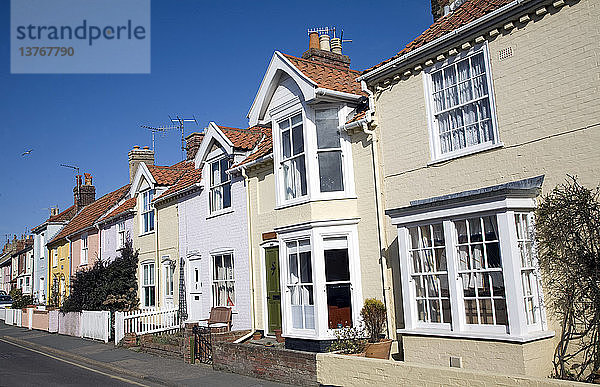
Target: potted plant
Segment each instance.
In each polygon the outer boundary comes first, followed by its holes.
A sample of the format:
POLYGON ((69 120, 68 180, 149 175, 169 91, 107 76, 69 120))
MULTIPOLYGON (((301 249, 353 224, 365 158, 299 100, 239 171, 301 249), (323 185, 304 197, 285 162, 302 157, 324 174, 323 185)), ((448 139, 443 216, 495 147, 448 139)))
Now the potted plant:
POLYGON ((373 298, 365 299, 364 305, 360 313, 364 323, 368 336, 368 342, 365 349, 366 357, 384 359, 389 359, 390 352, 391 348, 392 340, 382 337, 383 331, 386 324, 386 319, 387 315, 385 305, 380 301, 373 298))
POLYGON ((334 352, 340 354, 365 357, 365 346, 366 342, 363 329, 360 327, 345 327, 335 330, 336 339, 331 344, 328 349, 329 352, 334 352))

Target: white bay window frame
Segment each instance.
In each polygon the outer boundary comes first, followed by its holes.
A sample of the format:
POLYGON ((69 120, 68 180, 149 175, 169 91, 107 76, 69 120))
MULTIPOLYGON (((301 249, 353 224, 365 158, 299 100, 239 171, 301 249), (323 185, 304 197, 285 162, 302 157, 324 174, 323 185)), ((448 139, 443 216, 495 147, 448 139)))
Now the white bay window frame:
MULTIPOLYGON (((429 131, 429 140, 431 159, 430 164, 502 146, 499 137, 497 118, 491 71, 490 59, 488 46, 485 42, 434 65, 424 71, 423 82, 424 87, 429 131), (492 139, 469 145, 467 141, 467 124, 463 120, 464 135, 466 146, 459 149, 443 152, 441 140, 439 116, 443 114, 452 115, 452 112, 461 111, 466 107, 477 103, 477 101, 488 101, 489 111, 489 123, 491 127, 489 135, 492 139), (441 110, 437 108, 434 96, 435 90, 432 74, 456 66, 455 83, 448 86, 444 85, 443 90, 454 89, 456 93, 455 97, 460 100, 450 107, 445 107, 441 110), (483 64, 485 72, 485 84, 488 92, 476 98, 472 80, 479 77, 469 75, 469 79, 459 80, 458 68, 456 67, 459 62, 467 60, 479 54, 483 55, 483 64), (460 84, 468 84, 471 97, 464 101, 460 97, 461 93, 460 84)), ((481 115, 480 109, 477 109, 477 116, 481 115)), ((477 120, 477 126, 483 120, 477 120)), ((450 127, 450 137, 452 137, 452 131, 450 127)), ((477 132, 482 135, 481 131, 477 132)))
POLYGON ((80 265, 87 265, 89 261, 88 252, 89 252, 88 243, 88 234, 87 232, 81 235, 81 246, 80 261, 80 265))
POLYGON ((282 292, 282 330, 284 336, 312 340, 328 340, 335 339, 335 329, 328 329, 329 316, 327 294, 327 286, 334 283, 326 281, 326 274, 324 253, 326 249, 334 248, 333 241, 340 238, 346 239, 345 244, 348 250, 348 260, 350 281, 340 281, 340 283, 350 284, 352 325, 356 326, 360 319, 360 312, 363 302, 362 293, 358 237, 357 220, 353 219, 347 219, 337 221, 317 222, 313 224, 300 226, 291 226, 276 230, 280 236, 279 240, 280 281, 282 292), (312 268, 313 303, 314 329, 297 329, 293 328, 291 305, 291 292, 288 287, 289 261, 287 243, 299 241, 300 240, 310 240, 310 252, 312 268))
POLYGON ((281 110, 277 110, 277 114, 271 114, 273 123, 274 151, 276 179, 276 208, 280 208, 311 201, 350 198, 356 198, 355 189, 351 143, 347 133, 339 129, 353 109, 347 105, 336 103, 323 103, 312 105, 298 102, 281 110), (282 141, 282 131, 279 124, 290 119, 298 114, 302 116, 304 151, 303 149, 306 182, 306 194, 297 196, 293 198, 286 198, 286 185, 284 171, 284 164, 295 157, 291 151, 293 157, 284 157, 282 141), (339 147, 323 148, 318 148, 316 121, 316 110, 327 110, 329 109, 337 109, 338 127, 340 142, 339 147), (341 158, 341 178, 343 189, 329 192, 321 192, 321 180, 319 168, 319 154, 331 153, 338 152, 341 158))
POLYGON ((153 198, 155 193, 154 189, 149 189, 140 193, 141 200, 140 205, 140 235, 148 234, 154 232, 155 228, 155 220, 154 207, 152 203, 153 198))
POLYGON ((515 215, 524 213, 530 215, 535 207, 535 200, 531 198, 516 197, 512 198, 501 197, 480 201, 465 201, 461 204, 450 205, 398 215, 391 214, 393 224, 397 226, 405 328, 397 330, 401 333, 455 337, 478 338, 518 342, 525 342, 551 336, 555 333, 547 330, 543 308, 541 285, 538 278, 535 295, 539 310, 538 324, 528 324, 525 307, 522 280, 522 272, 531 268, 523 268, 518 243, 515 215), (459 270, 455 221, 486 216, 496 216, 504 283, 508 325, 468 324, 466 320, 463 289, 459 270), (449 283, 452 323, 448 324, 422 323, 417 315, 416 292, 412 274, 411 260, 409 254, 411 244, 409 232, 410 227, 434 224, 442 222, 445 238, 447 269, 449 283))
POLYGON ((119 221, 117 224, 117 249, 121 249, 125 247, 126 239, 126 234, 125 221, 123 220, 124 221, 119 221))

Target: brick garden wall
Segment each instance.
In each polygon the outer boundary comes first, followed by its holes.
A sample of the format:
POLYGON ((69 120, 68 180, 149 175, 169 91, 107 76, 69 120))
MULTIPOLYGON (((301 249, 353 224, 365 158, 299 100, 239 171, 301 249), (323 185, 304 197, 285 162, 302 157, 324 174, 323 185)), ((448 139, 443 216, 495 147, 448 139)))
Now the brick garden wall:
POLYGON ((237 344, 225 342, 213 342, 213 369, 219 370, 286 383, 293 385, 312 386, 317 385, 317 362, 315 353, 297 351, 275 348, 270 348, 254 344, 237 344))

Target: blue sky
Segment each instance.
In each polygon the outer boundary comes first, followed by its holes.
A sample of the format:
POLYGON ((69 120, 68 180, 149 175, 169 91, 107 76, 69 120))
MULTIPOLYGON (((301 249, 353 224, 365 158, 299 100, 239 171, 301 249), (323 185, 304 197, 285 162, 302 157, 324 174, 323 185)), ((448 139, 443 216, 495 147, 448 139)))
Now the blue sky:
MULTIPOLYGON (((347 1, 243 1, 216 2, 151 0, 151 74, 47 75, 10 74, 10 1, 0 2, 0 242, 4 242, 6 234, 21 234, 47 219, 49 207, 58 205, 62 211, 73 203, 74 171, 58 166, 62 163, 77 165, 82 172, 92 173, 98 197, 129 182, 127 152, 135 145, 151 145, 151 134, 140 128, 141 124, 156 125, 167 124, 169 115, 195 116, 200 125, 187 131, 199 130, 211 121, 228 126, 247 127, 246 115, 274 50, 298 56, 308 48, 307 28, 329 25, 344 29, 344 38, 353 41, 344 45, 344 53, 352 59, 351 68, 361 70, 393 55, 432 23, 429 0, 400 0, 385 2, 347 1), (33 148, 30 156, 22 157, 20 153, 33 148)), ((162 165, 173 164, 181 159, 179 134, 173 132, 156 140, 156 163, 162 165)))

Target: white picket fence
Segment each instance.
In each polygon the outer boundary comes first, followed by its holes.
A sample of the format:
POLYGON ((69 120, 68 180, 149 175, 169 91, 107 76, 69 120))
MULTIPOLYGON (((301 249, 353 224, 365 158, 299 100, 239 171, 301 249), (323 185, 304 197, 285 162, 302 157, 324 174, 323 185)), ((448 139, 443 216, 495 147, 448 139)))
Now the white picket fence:
POLYGON ((110 331, 110 311, 83 311, 81 315, 81 330, 83 337, 101 340, 108 344, 110 331))
POLYGON ((142 310, 127 312, 115 312, 115 344, 119 343, 127 333, 136 333, 137 335, 149 333, 153 333, 167 331, 179 328, 179 318, 178 309, 174 308, 157 308, 159 309, 142 310))
POLYGON ((6 308, 4 307, 0 307, 0 320, 3 320, 4 322, 5 318, 6 308))
POLYGON ((22 318, 22 310, 20 309, 6 309, 5 312, 5 324, 10 325, 21 326, 22 318))

